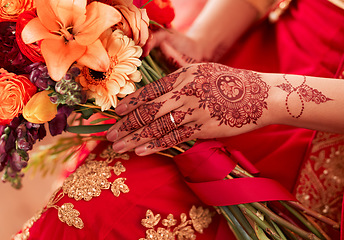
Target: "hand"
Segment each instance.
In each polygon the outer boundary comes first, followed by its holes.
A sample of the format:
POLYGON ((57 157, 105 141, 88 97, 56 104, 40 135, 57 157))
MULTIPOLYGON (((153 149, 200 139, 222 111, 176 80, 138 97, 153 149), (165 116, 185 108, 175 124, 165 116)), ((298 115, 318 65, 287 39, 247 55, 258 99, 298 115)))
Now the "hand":
POLYGON ((120 115, 128 114, 108 130, 107 136, 108 140, 115 141, 112 148, 119 153, 135 148, 138 155, 146 155, 169 148, 179 143, 197 138, 215 138, 231 136, 243 133, 265 125, 266 121, 261 119, 264 111, 267 107, 267 102, 269 87, 261 78, 260 74, 251 71, 231 68, 223 65, 212 63, 205 63, 187 66, 153 83, 148 85, 123 99, 117 107, 116 112, 120 115))
POLYGON ((202 49, 199 43, 186 35, 170 28, 169 30, 161 30, 153 34, 153 36, 150 40, 147 45, 147 52, 156 47, 159 47, 161 52, 163 56, 167 59, 168 63, 177 69, 188 65, 194 63, 199 62, 203 60, 203 56, 202 49))

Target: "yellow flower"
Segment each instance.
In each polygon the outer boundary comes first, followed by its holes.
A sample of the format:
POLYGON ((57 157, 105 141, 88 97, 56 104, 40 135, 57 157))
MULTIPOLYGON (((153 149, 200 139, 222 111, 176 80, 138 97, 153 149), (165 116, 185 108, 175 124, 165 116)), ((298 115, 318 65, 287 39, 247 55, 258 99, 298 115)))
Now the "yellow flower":
POLYGON ((94 98, 96 105, 100 106, 102 111, 107 110, 112 107, 117 107, 118 97, 122 98, 136 90, 134 82, 139 82, 141 79, 141 74, 136 68, 142 64, 139 58, 142 53, 142 48, 134 44, 133 40, 124 35, 122 31, 117 30, 113 32, 107 32, 103 34, 103 41, 104 46, 107 51, 110 58, 110 69, 106 72, 98 72, 86 67, 83 67, 82 72, 79 78, 80 83, 87 92, 88 98, 94 98))
POLYGON ((47 95, 52 92, 51 90, 49 91, 42 91, 35 94, 28 102, 24 107, 23 110, 23 116, 26 120, 30 122, 39 124, 47 122, 51 120, 56 116, 57 112, 57 104, 53 104, 50 100, 50 97, 47 95))

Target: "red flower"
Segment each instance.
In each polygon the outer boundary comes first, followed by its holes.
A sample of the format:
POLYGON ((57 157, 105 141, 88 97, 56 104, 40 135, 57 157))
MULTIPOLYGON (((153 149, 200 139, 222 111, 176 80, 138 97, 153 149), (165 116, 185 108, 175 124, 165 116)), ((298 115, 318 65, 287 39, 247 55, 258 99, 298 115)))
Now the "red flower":
POLYGON ((21 34, 23 29, 30 20, 36 18, 37 16, 35 12, 36 11, 27 11, 19 15, 16 26, 16 40, 20 50, 23 54, 33 62, 44 62, 44 59, 41 53, 41 50, 39 46, 35 43, 29 44, 25 44, 21 38, 21 34))
MULTIPOLYGON (((174 9, 170 0, 153 0, 153 1, 149 3, 145 6, 149 19, 158 23, 166 27, 169 27, 171 23, 175 16, 175 14, 174 9)), ((143 1, 146 2, 148 1, 143 1)))

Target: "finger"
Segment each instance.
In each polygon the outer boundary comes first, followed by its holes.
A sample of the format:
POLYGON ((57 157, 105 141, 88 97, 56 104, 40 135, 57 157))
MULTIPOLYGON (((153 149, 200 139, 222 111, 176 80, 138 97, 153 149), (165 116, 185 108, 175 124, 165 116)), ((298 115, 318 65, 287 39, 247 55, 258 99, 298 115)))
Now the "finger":
POLYGON ((182 100, 173 104, 165 104, 166 100, 171 98, 171 94, 169 93, 165 95, 158 98, 154 101, 149 102, 141 105, 137 108, 130 112, 123 118, 108 130, 107 137, 108 141, 117 141, 122 138, 131 133, 149 124, 155 120, 168 113, 175 109, 180 108, 183 104, 182 100))
POLYGON ((195 138, 198 132, 201 131, 202 124, 194 124, 190 123, 190 124, 183 125, 178 128, 177 129, 172 131, 168 134, 159 139, 155 139, 147 143, 136 148, 135 151, 137 155, 143 156, 147 155, 160 151, 170 148, 178 144, 195 138))
POLYGON ((174 88, 179 85, 179 84, 183 79, 179 78, 182 73, 186 72, 188 68, 183 68, 160 79, 154 82, 147 85, 126 97, 126 98, 122 99, 118 105, 115 110, 118 115, 124 115, 132 111, 141 105, 147 102, 155 99, 169 92, 174 88))
POLYGON ((176 110, 162 116, 154 121, 150 124, 135 132, 130 134, 113 144, 113 148, 116 152, 120 153, 125 152, 145 143, 153 139, 158 139, 162 137, 172 131, 176 129, 181 125, 188 123, 194 120, 192 116, 194 109, 189 108, 188 110, 176 110))

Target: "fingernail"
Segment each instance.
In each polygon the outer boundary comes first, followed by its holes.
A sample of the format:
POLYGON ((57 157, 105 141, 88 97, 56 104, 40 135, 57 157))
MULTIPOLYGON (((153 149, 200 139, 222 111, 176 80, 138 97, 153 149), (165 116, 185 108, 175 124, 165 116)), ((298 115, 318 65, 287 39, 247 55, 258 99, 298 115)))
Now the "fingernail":
POLYGON ((115 112, 119 115, 121 115, 128 109, 128 105, 124 103, 119 105, 115 108, 115 112))
POLYGON ((109 130, 106 136, 107 140, 111 141, 115 141, 118 137, 118 130, 116 129, 112 129, 114 130, 109 130))
POLYGON ((143 155, 147 150, 148 149, 144 146, 141 146, 135 149, 135 153, 138 155, 143 155))
POLYGON ((120 152, 123 148, 124 150, 125 144, 123 141, 119 141, 121 142, 118 142, 114 144, 113 145, 112 147, 115 152, 120 152))

